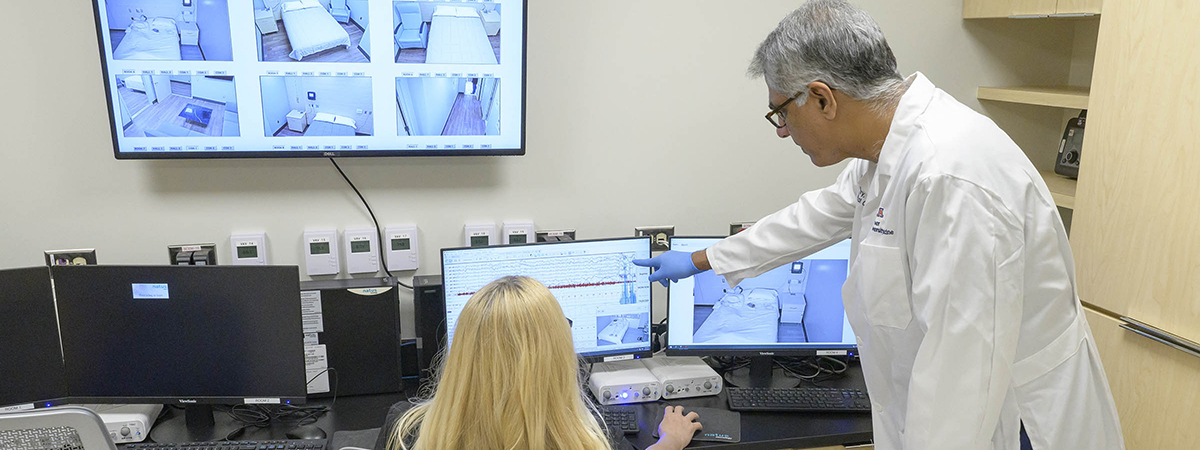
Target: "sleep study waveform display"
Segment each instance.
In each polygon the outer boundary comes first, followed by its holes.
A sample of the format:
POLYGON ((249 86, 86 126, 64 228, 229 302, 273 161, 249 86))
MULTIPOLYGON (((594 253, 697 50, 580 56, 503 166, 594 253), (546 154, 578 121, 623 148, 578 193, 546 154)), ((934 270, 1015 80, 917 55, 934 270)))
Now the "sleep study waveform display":
POLYGON ((583 356, 597 356, 618 353, 630 353, 649 349, 650 289, 648 269, 633 265, 632 260, 649 257, 649 240, 642 238, 621 239, 443 250, 443 273, 447 310, 447 341, 453 343, 458 314, 474 294, 490 282, 505 276, 526 276, 537 280, 548 288, 558 301, 571 326, 576 351, 583 356))

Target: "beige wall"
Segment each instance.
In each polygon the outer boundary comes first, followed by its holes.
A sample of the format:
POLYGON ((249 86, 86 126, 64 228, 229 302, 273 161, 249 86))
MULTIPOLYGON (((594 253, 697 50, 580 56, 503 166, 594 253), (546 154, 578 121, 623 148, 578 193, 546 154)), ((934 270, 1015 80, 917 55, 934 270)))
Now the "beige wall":
MULTIPOLYGON (((830 184, 839 168, 815 169, 795 145, 779 140, 762 117, 767 102, 764 84, 743 75, 753 48, 798 1, 624 0, 593 2, 531 0, 528 35, 528 155, 521 157, 344 159, 340 162, 372 204, 382 224, 412 222, 421 226, 421 274, 438 273, 440 247, 459 246, 464 222, 534 220, 539 228, 576 228, 581 238, 629 235, 637 225, 675 224, 678 234, 724 234, 730 221, 753 220, 792 202, 801 192, 830 184)), ((327 159, 163 161, 118 161, 113 158, 90 1, 16 2, 7 11, 14 20, 4 29, 2 143, 0 268, 41 264, 43 249, 96 247, 102 264, 165 264, 168 243, 217 242, 221 260, 228 261, 230 232, 266 231, 271 263, 301 264, 300 236, 305 227, 348 227, 368 225, 370 218, 327 159)), ((1067 82, 1069 50, 1074 30, 1018 21, 962 21, 960 0, 858 1, 881 23, 906 75, 917 70, 973 108, 993 114, 1020 144, 1054 142, 1061 129, 1061 110, 1027 112, 1019 106, 985 105, 974 101, 976 85, 1063 84, 1067 82)), ((411 335, 411 321, 404 322, 404 335, 411 335)))

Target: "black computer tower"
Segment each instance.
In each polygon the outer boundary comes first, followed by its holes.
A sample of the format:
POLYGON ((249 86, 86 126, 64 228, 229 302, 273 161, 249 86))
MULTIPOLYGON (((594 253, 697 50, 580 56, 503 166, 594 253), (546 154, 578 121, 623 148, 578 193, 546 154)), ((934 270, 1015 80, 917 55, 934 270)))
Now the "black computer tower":
POLYGON ((445 348, 447 332, 444 290, 441 275, 429 275, 413 277, 414 297, 415 332, 417 339, 418 355, 422 381, 430 378, 434 357, 445 348))

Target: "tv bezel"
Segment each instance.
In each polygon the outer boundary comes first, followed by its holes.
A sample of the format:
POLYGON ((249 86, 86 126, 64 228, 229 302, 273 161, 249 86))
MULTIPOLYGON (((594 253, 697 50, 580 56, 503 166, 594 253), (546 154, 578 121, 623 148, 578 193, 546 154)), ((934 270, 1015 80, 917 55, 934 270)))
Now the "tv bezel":
POLYGON ((121 151, 118 134, 122 129, 118 126, 112 94, 111 77, 107 63, 109 49, 105 44, 103 24, 99 4, 106 0, 92 0, 96 33, 101 65, 108 119, 114 155, 117 160, 160 160, 181 159, 310 158, 356 157, 403 157, 458 156, 524 156, 526 151, 527 88, 528 1, 523 1, 522 27, 520 148, 433 150, 426 149, 414 150, 349 150, 259 151, 151 151, 141 152, 121 151))

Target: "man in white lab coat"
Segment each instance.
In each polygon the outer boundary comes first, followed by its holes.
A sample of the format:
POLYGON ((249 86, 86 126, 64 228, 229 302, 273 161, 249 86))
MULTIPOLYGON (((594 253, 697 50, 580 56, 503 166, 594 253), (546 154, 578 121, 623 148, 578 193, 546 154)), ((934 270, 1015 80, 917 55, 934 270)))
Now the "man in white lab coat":
POLYGON ((785 18, 757 49, 750 74, 766 77, 771 111, 768 116, 781 138, 790 137, 820 167, 851 159, 832 186, 803 194, 796 203, 766 217, 747 230, 696 253, 670 252, 638 263, 656 268, 651 280, 677 280, 711 268, 731 285, 814 253, 849 236, 852 240, 850 272, 842 291, 845 309, 858 340, 864 375, 873 405, 873 425, 876 450, 1016 450, 1022 422, 1035 450, 1104 450, 1125 448, 1109 386, 1076 293, 1074 265, 1064 226, 1043 180, 1016 144, 995 123, 953 99, 920 73, 902 79, 883 33, 868 15, 841 0, 811 0, 785 18))

